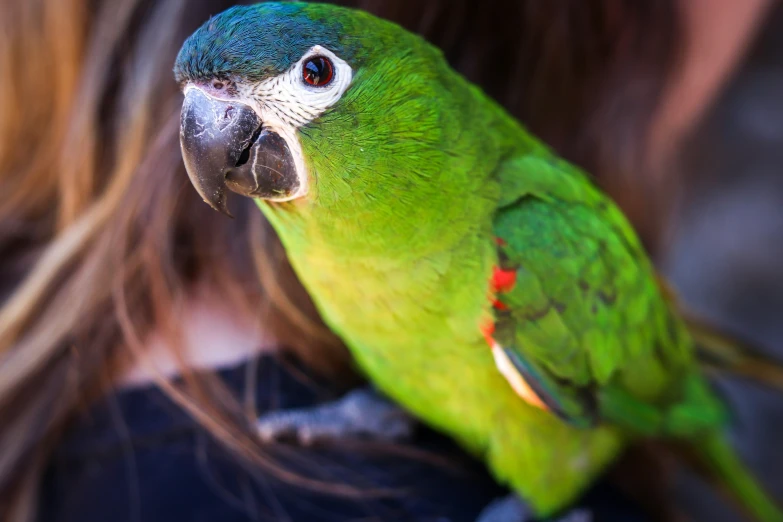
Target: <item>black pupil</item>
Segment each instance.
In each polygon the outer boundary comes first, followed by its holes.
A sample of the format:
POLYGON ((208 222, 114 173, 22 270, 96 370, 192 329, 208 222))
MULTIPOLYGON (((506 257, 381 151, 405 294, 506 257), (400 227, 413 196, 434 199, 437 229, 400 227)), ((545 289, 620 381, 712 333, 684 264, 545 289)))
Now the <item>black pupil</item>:
POLYGON ((325 80, 328 75, 328 65, 324 57, 317 57, 308 61, 305 65, 305 72, 304 72, 307 82, 313 85, 319 85, 323 77, 325 80))

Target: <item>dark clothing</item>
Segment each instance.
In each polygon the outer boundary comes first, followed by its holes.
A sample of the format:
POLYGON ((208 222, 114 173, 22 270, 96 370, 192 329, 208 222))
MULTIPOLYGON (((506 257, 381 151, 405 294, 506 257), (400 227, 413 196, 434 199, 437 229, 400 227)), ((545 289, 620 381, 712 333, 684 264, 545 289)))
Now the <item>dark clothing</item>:
MULTIPOLYGON (((320 493, 276 479, 273 475, 233 457, 155 387, 122 391, 103 400, 73 424, 53 456, 42 486, 39 522, 83 522, 272 521, 321 522, 368 521, 473 522, 483 506, 508 492, 494 483, 481 464, 469 459, 445 438, 421 427, 410 447, 431 452, 450 464, 381 449, 358 449, 352 445, 312 448, 285 445, 273 454, 284 469, 300 472, 311 478, 397 490, 397 495, 382 497, 367 495, 358 499, 320 493)), ((256 398, 258 411, 313 406, 324 400, 324 386, 304 375, 301 368, 266 356, 258 364, 256 398)), ((595 521, 641 522, 645 520, 620 494, 604 483, 586 496, 582 505, 593 510, 595 521)), ((245 366, 219 372, 225 383, 239 395, 244 390, 245 366)))

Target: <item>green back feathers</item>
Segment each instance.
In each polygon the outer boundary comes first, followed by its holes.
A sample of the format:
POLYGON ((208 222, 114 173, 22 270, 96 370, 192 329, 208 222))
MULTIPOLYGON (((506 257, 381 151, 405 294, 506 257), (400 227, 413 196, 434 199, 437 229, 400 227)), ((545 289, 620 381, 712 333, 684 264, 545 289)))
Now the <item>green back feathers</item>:
POLYGON ((385 256, 388 251, 411 258, 447 248, 483 219, 485 227, 496 204, 499 190, 491 175, 504 158, 520 146, 541 147, 484 94, 451 69, 438 49, 396 25, 374 19, 374 26, 362 20, 362 28, 352 33, 352 42, 363 47, 365 60, 353 66, 353 83, 340 100, 322 116, 298 130, 311 181, 311 194, 303 201, 283 207, 280 218, 293 226, 306 222, 311 229, 307 235, 310 245, 322 238, 324 247, 357 255, 385 256))

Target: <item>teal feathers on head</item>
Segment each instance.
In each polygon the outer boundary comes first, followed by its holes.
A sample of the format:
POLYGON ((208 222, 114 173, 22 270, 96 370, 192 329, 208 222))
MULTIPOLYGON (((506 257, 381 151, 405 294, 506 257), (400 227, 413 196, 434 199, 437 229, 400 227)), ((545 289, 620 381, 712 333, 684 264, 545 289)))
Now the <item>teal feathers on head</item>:
POLYGON ((312 196, 308 202, 360 216, 367 208, 385 203, 374 195, 382 193, 402 200, 407 212, 424 212, 449 189, 462 193, 464 188, 450 177, 451 162, 462 163, 484 140, 471 140, 459 129, 465 114, 474 114, 475 94, 447 65, 440 52, 420 38, 396 25, 363 12, 327 4, 281 3, 272 2, 243 7, 235 7, 207 21, 183 44, 174 69, 185 95, 180 136, 188 174, 202 198, 216 209, 228 213, 226 191, 280 203, 312 196), (453 153, 443 155, 444 145, 453 153))
POLYGON ((279 74, 291 67, 307 50, 315 45, 324 46, 350 62, 356 51, 343 44, 342 15, 347 15, 347 10, 315 4, 289 3, 263 3, 249 6, 236 6, 210 19, 186 40, 177 58, 174 71, 178 83, 216 78, 239 77, 251 82, 257 82, 279 74))

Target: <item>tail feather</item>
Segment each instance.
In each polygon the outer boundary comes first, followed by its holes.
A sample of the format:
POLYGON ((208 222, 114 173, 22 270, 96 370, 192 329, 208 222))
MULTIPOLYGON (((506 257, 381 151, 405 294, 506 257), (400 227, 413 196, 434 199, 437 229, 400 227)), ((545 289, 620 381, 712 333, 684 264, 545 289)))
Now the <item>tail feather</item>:
POLYGON ((696 353, 699 364, 704 369, 713 373, 733 375, 749 379, 779 390, 783 391, 783 363, 764 353, 762 349, 736 336, 720 330, 706 322, 691 316, 684 315, 685 322, 696 346, 696 353))
POLYGON ((766 354, 763 349, 696 316, 683 307, 674 288, 660 274, 657 279, 661 292, 683 318, 696 346, 696 353, 699 364, 704 370, 719 374, 725 374, 743 377, 783 391, 783 363, 766 354))
MULTIPOLYGON (((679 306, 676 294, 663 278, 659 278, 660 287, 664 294, 679 310, 694 341, 699 365, 708 372, 738 376, 783 391, 783 363, 765 354, 763 350, 737 336, 724 331, 690 314, 679 306)), ((718 481, 758 522, 783 522, 783 511, 768 495, 739 458, 736 452, 720 432, 713 432, 707 436, 701 437, 690 446, 711 478, 718 481)))
POLYGON ((783 522, 783 511, 770 498, 750 472, 740 460, 735 451, 720 433, 715 433, 699 440, 696 449, 715 477, 758 522, 783 522))

